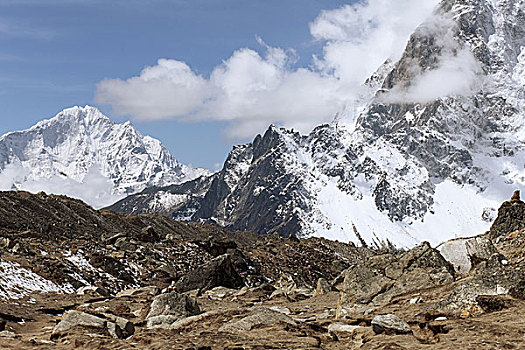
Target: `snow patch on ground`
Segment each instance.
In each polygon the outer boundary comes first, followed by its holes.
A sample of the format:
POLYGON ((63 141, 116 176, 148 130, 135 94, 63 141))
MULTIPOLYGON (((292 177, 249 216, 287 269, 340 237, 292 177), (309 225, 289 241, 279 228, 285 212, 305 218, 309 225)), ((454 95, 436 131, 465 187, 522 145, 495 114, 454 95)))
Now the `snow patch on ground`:
MULTIPOLYGON (((117 282, 117 279, 113 276, 103 271, 102 269, 96 268, 82 255, 82 251, 80 251, 76 254, 68 257, 65 259, 69 261, 73 264, 82 272, 87 274, 96 275, 102 276, 108 280, 113 282, 117 282)), ((74 273, 73 277, 87 286, 89 286, 92 284, 85 280, 79 273, 74 273)))
POLYGON ((42 277, 28 269, 21 267, 21 265, 15 262, 0 260, 0 299, 19 299, 33 292, 39 292, 44 293, 48 292, 67 293, 72 293, 75 289, 70 285, 58 286, 57 284, 42 277))

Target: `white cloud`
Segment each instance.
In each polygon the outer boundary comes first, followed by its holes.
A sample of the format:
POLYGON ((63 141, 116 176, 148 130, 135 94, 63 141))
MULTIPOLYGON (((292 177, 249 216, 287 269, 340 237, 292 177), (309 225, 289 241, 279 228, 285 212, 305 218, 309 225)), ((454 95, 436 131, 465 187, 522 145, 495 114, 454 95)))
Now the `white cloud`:
POLYGON ((112 193, 113 186, 110 180, 101 173, 100 169, 94 166, 89 169, 82 182, 78 182, 68 177, 54 175, 48 178, 35 180, 30 178, 30 170, 18 164, 8 164, 2 171, 2 176, 0 176, 0 190, 23 190, 35 193, 42 191, 49 193, 60 194, 80 199, 96 208, 100 208, 112 204, 126 196, 112 193))
POLYGON ((418 29, 417 35, 432 36, 435 41, 435 45, 440 48, 440 53, 436 56, 437 66, 423 71, 415 61, 410 72, 411 78, 409 86, 402 83, 395 86, 383 96, 384 102, 401 102, 424 103, 443 97, 458 95, 467 96, 476 92, 483 84, 483 71, 479 62, 475 57, 468 46, 463 46, 455 39, 454 35, 457 25, 452 19, 444 15, 436 15, 423 26, 418 29))
POLYGON ((424 103, 443 97, 459 95, 466 96, 476 92, 482 82, 481 76, 482 70, 478 62, 468 48, 463 48, 454 54, 441 56, 438 68, 421 73, 417 79, 406 89, 395 88, 385 95, 385 102, 401 102, 424 103))
POLYGON ((133 77, 125 81, 118 79, 107 79, 99 83, 97 87, 97 103, 110 104, 116 113, 122 115, 131 115, 140 120, 150 120, 163 119, 175 116, 187 116, 198 110, 207 99, 211 97, 212 89, 204 78, 195 74, 186 63, 174 60, 159 59, 157 65, 145 68, 138 77, 133 77))
POLYGON ((149 120, 172 118, 189 121, 204 120, 229 120, 228 136, 239 139, 246 139, 265 129, 271 122, 306 132, 316 125, 330 121, 344 106, 349 105, 361 94, 361 85, 386 59, 399 57, 411 33, 432 11, 438 0, 375 0, 343 6, 339 9, 322 12, 309 26, 313 39, 324 43, 322 56, 313 58, 311 66, 307 68, 296 66, 297 56, 295 51, 268 46, 258 37, 259 43, 266 48, 266 54, 262 56, 252 49, 244 48, 235 51, 230 58, 218 65, 208 77, 197 75, 185 62, 161 58, 155 66, 145 68, 139 75, 126 80, 116 79, 106 79, 98 84, 95 96, 96 103, 108 105, 119 115, 129 115, 136 119, 149 120))
POLYGON ((186 64, 180 61, 161 59, 156 66, 148 67, 142 71, 140 75, 127 80, 109 79, 100 82, 97 87, 96 98, 97 103, 111 105, 116 114, 129 115, 141 120, 151 120, 169 118, 178 118, 182 120, 230 120, 230 126, 226 131, 228 135, 234 138, 251 138, 255 133, 263 131, 271 123, 277 123, 306 131, 321 122, 329 121, 344 104, 343 94, 339 91, 341 85, 336 78, 302 68, 290 69, 295 54, 276 48, 268 47, 266 56, 262 57, 256 52, 250 49, 241 49, 233 53, 231 57, 215 68, 208 80, 194 74, 186 64))
POLYGON ((346 5, 337 10, 323 11, 310 25, 310 30, 313 37, 317 40, 327 41, 323 51, 323 57, 316 60, 317 66, 322 70, 331 72, 348 84, 359 85, 367 78, 388 58, 395 60, 399 59, 410 36, 417 26, 430 16, 438 2, 437 0, 370 0, 350 5, 346 5))

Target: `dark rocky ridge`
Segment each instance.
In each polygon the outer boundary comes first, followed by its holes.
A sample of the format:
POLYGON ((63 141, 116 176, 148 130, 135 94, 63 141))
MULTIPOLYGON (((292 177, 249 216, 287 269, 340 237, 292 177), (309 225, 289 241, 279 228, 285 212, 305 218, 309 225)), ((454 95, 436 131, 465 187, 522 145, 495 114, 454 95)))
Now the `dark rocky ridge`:
POLYGON ((200 177, 194 180, 179 184, 162 187, 158 187, 154 186, 147 188, 140 192, 129 196, 104 209, 106 209, 118 212, 138 214, 153 212, 171 217, 177 220, 184 220, 192 217, 196 212, 200 210, 204 195, 208 192, 213 181, 218 175, 200 177), (163 205, 158 202, 159 197, 167 194, 183 196, 184 199, 174 204, 172 203, 168 206, 163 205))
POLYGON ((297 282, 315 287, 318 277, 335 278, 345 267, 367 253, 367 249, 359 249, 351 245, 320 239, 312 239, 301 241, 283 240, 277 236, 264 237, 246 232, 233 232, 214 226, 179 222, 164 216, 153 214, 133 215, 94 210, 82 202, 68 197, 24 192, 0 192, 0 250, 2 259, 18 263, 59 285, 69 284, 76 289, 89 284, 95 285, 112 294, 129 287, 154 284, 163 288, 216 257, 225 254, 231 255, 232 266, 240 273, 243 284, 254 285, 266 280, 272 281, 300 268, 300 273, 296 275, 297 282), (75 263, 79 259, 89 262, 94 269, 75 263))

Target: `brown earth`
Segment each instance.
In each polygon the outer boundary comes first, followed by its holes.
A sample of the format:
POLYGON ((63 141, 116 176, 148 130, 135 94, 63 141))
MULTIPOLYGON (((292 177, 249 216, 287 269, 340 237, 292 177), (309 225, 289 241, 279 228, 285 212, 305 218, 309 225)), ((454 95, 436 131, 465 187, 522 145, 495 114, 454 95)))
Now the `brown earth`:
MULTIPOLYGON (((467 275, 455 274, 447 265, 443 272, 453 275, 452 281, 403 286, 403 276, 416 276, 425 282, 424 273, 444 264, 434 266, 435 250, 421 245, 410 252, 376 252, 347 244, 319 239, 296 240, 238 232, 230 232, 217 227, 183 223, 154 215, 129 215, 93 210, 81 202, 64 197, 20 192, 0 192, 0 255, 3 262, 15 262, 59 286, 69 284, 76 289, 87 284, 100 288, 96 291, 74 292, 69 294, 32 292, 20 299, 0 300, 0 349, 318 349, 525 349, 525 221, 525 206, 516 200, 503 204, 493 229, 483 237, 490 237, 498 253, 486 261, 477 261, 474 269, 467 275), (227 253, 231 267, 241 275, 246 287, 233 289, 209 286, 187 292, 200 306, 200 314, 178 320, 173 329, 148 328, 148 314, 155 295, 171 292, 178 288, 182 277, 197 271, 217 271, 203 268, 227 253), (396 287, 377 292, 389 295, 338 315, 342 300, 351 300, 345 287, 348 268, 359 266, 370 267, 370 260, 379 266, 381 261, 388 265, 384 272, 396 287), (118 316, 132 322, 135 331, 125 339, 114 338, 108 332, 109 326, 93 327, 77 326, 63 332, 52 332, 68 310, 76 310, 108 320, 118 316), (399 335, 391 332, 376 334, 371 326, 374 316, 392 313, 410 324, 412 334, 399 335), (500 293, 484 294, 488 287, 494 287, 500 277, 509 280, 510 287, 500 293), (83 257, 93 268, 88 269, 68 259, 71 255, 83 257), (461 312, 462 298, 475 298, 469 313, 461 312), (426 260, 410 261, 421 251, 431 253, 426 260), (478 291, 468 283, 479 280, 486 284, 478 291), (236 328, 248 319, 256 321, 247 328, 236 328), (319 277, 329 282, 321 283, 315 296, 314 291, 319 277), (344 330, 344 325, 361 326, 344 330), (470 291, 465 296, 457 291, 470 291)), ((13 281, 12 277, 0 275, 0 281, 13 281)))
POLYGON ((453 286, 417 292, 424 302, 419 304, 408 304, 412 295, 399 297, 394 302, 367 315, 351 315, 341 320, 336 320, 334 308, 340 295, 336 292, 295 302, 282 298, 266 300, 259 304, 258 298, 248 297, 239 297, 233 302, 230 297, 218 301, 210 300, 207 295, 196 298, 204 311, 222 311, 217 314, 176 330, 147 329, 140 325, 145 321, 140 317, 130 317, 137 327, 134 335, 128 339, 117 339, 86 329, 77 329, 56 340, 51 341, 52 330, 61 315, 52 315, 72 306, 79 310, 94 309, 102 305, 115 314, 129 316, 128 310, 148 308, 147 299, 125 297, 98 301, 74 295, 34 296, 36 303, 21 302, 17 307, 3 304, 0 313, 32 318, 24 323, 8 322, 7 329, 17 334, 15 339, 0 337, 0 349, 73 349, 77 348, 98 349, 315 349, 474 349, 523 349, 525 345, 525 320, 523 316, 525 301, 513 300, 508 308, 468 319, 448 318, 443 321, 432 321, 440 315, 423 312, 425 308, 445 297, 453 286), (287 307, 291 312, 290 317, 298 320, 296 325, 278 324, 237 334, 219 331, 220 327, 230 320, 246 314, 256 305, 287 307), (373 315, 393 313, 405 320, 411 325, 414 335, 375 335, 370 326, 373 315), (328 326, 336 322, 366 326, 353 334, 333 334, 328 331, 328 326), (325 318, 319 316, 326 312, 330 315, 325 318))

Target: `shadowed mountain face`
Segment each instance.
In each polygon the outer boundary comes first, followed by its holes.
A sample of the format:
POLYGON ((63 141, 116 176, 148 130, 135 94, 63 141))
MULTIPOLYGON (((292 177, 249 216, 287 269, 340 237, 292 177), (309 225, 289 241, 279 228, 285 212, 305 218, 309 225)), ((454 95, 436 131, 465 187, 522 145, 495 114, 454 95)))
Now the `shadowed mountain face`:
MULTIPOLYGON (((220 172, 212 177, 210 186, 203 186, 189 197, 189 205, 196 210, 190 220, 212 222, 228 228, 283 235, 318 236, 379 246, 391 244, 409 247, 426 240, 436 244, 450 238, 483 232, 495 217, 497 207, 513 190, 524 186, 525 97, 525 15, 522 1, 512 0, 486 1, 447 0, 441 2, 433 16, 420 26, 411 37, 400 60, 395 62, 388 61, 366 82, 372 96, 357 115, 343 113, 330 125, 321 125, 306 136, 273 126, 251 143, 233 149, 220 172)), ((148 197, 140 195, 125 199, 112 208, 129 212, 155 211, 148 197)), ((174 217, 184 217, 188 211, 179 201, 174 207, 162 211, 174 217)))

